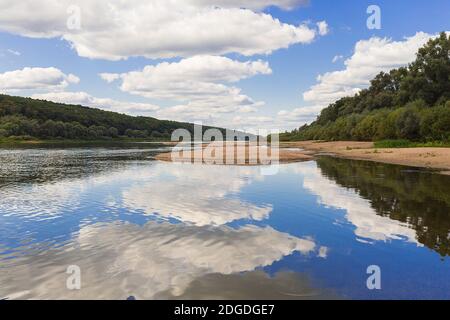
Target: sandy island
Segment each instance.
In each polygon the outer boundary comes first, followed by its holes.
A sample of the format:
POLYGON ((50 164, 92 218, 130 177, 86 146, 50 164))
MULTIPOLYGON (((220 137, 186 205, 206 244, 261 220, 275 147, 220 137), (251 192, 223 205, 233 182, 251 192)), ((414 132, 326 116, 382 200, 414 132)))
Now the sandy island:
MULTIPOLYGON (((335 142, 305 141, 297 142, 282 142, 279 149, 272 150, 275 158, 279 152, 279 163, 286 163, 312 160, 316 156, 325 154, 342 158, 371 161, 425 168, 438 169, 441 173, 450 175, 450 148, 388 148, 375 149, 372 142, 341 141, 335 142)), ((250 165, 271 164, 266 161, 271 158, 272 154, 269 148, 259 146, 252 144, 228 142, 224 144, 215 142, 208 145, 204 145, 203 148, 207 152, 194 152, 191 150, 187 150, 180 152, 176 159, 172 159, 172 153, 163 153, 156 156, 156 159, 164 161, 191 162, 244 165, 250 165), (228 151, 233 150, 229 148, 230 144, 234 146, 234 161, 226 161, 228 151), (252 161, 249 160, 249 154, 253 154, 252 161), (254 154, 257 154, 256 161, 254 154)))
POLYGON ((193 149, 182 150, 158 154, 155 159, 163 161, 184 162, 212 164, 239 165, 267 165, 279 163, 286 163, 312 160, 313 156, 304 151, 299 148, 272 148, 265 146, 260 146, 255 143, 235 142, 212 142, 212 143, 197 147, 193 149))

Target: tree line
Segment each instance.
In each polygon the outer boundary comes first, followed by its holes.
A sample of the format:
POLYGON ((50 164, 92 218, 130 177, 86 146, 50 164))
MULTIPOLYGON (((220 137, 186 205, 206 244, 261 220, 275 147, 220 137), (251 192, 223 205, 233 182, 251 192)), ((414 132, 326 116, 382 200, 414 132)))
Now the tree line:
POLYGON ((416 56, 416 60, 407 66, 378 74, 371 82, 369 88, 362 90, 353 97, 344 97, 322 110, 316 121, 312 123, 281 135, 281 140, 355 140, 372 141, 390 139, 405 139, 413 141, 450 141, 450 36, 443 32, 438 37, 430 40, 424 47, 420 48, 416 56))
POLYGON ((121 137, 159 139, 164 140, 169 139, 173 131, 177 129, 185 129, 193 133, 194 124, 162 120, 149 117, 138 117, 81 106, 56 103, 28 98, 0 95, 0 137, 31 137, 45 139, 59 138, 88 140, 93 139, 108 139, 121 137))

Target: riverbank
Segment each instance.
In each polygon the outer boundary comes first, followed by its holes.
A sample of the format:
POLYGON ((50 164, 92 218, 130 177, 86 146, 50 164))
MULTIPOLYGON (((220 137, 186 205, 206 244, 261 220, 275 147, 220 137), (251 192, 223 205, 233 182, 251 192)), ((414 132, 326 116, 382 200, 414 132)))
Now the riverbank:
POLYGON ((109 145, 133 143, 151 143, 173 145, 174 143, 168 140, 167 141, 155 140, 136 138, 124 138, 102 139, 91 140, 71 139, 39 139, 31 138, 33 139, 11 138, 0 138, 0 147, 11 147, 44 146, 52 145, 59 146, 57 145, 64 146, 91 145, 109 145))
POLYGON ((450 148, 430 148, 426 147, 408 148, 375 148, 374 143, 370 142, 343 141, 333 142, 304 141, 297 142, 285 142, 281 143, 281 147, 291 147, 302 148, 307 152, 316 156, 322 154, 329 154, 335 156, 349 159, 362 160, 401 165, 434 169, 438 170, 441 173, 450 175, 450 148))
MULTIPOLYGON (((341 141, 333 142, 311 141, 297 141, 295 142, 281 142, 279 149, 272 150, 263 146, 251 145, 244 142, 234 142, 205 144, 202 146, 203 152, 195 152, 191 150, 183 150, 175 153, 177 158, 172 159, 173 154, 169 152, 159 154, 154 158, 161 161, 189 162, 213 164, 244 165, 258 165, 274 163, 273 159, 279 159, 279 163, 288 163, 313 160, 317 156, 324 154, 342 158, 361 160, 433 169, 443 174, 450 175, 450 148, 440 147, 388 148, 376 148, 373 142, 341 141), (234 144, 234 148, 226 148, 234 144), (231 156, 228 152, 234 152, 231 156)), ((85 140, 68 140, 64 139, 44 140, 32 139, 30 140, 4 138, 0 140, 0 148, 50 147, 105 146, 135 144, 161 144, 173 146, 178 142, 164 141, 153 141, 146 139, 131 139, 85 140)))
POLYGON ((257 165, 264 164, 268 157, 279 157, 279 163, 288 163, 313 160, 316 156, 327 155, 348 159, 372 161, 383 163, 394 164, 432 169, 436 170, 441 173, 450 175, 450 148, 430 148, 426 147, 410 148, 375 148, 373 142, 344 141, 332 142, 310 141, 299 141, 297 142, 280 142, 280 148, 272 151, 261 146, 229 142, 224 145, 221 143, 204 144, 202 148, 203 152, 191 150, 182 150, 172 153, 170 152, 158 154, 155 158, 161 161, 206 163, 211 164, 246 165, 257 165), (228 148, 234 144, 234 148, 228 148), (227 156, 227 152, 233 153, 227 156))
POLYGON ((209 144, 205 144, 195 149, 189 149, 163 153, 157 155, 154 159, 167 162, 194 163, 217 164, 236 165, 265 165, 277 163, 287 163, 312 160, 313 156, 298 148, 281 148, 273 149, 258 145, 241 142, 214 142, 209 144))

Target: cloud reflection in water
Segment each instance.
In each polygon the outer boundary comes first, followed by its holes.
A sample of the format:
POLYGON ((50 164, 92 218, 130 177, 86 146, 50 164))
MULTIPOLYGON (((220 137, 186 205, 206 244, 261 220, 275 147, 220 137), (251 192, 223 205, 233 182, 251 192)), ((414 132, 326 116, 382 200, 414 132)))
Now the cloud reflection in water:
POLYGON ((233 229, 228 227, 194 226, 179 224, 149 222, 142 227, 133 224, 121 223, 98 224, 84 227, 71 243, 57 250, 52 250, 33 256, 26 256, 17 261, 0 274, 0 297, 52 299, 85 299, 89 298, 102 299, 123 299, 130 294, 140 298, 154 298, 156 294, 166 291, 175 296, 182 295, 193 280, 209 274, 218 274, 229 275, 253 270, 270 265, 286 256, 299 252, 303 254, 313 253, 316 246, 312 240, 295 237, 277 231, 269 227, 244 226, 238 229, 233 229), (68 265, 79 265, 82 273, 82 291, 68 291, 65 286, 67 275, 65 271, 68 265))

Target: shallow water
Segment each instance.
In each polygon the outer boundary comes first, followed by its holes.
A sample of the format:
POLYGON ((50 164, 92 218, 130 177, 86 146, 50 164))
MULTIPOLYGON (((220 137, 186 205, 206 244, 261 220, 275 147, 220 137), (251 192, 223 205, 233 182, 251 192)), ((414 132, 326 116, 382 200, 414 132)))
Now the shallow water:
POLYGON ((412 168, 322 157, 315 161, 281 165, 275 175, 269 175, 259 167, 217 166, 165 163, 152 160, 159 146, 143 145, 138 148, 0 149, 0 298, 65 298, 124 299, 132 295, 139 299, 265 298, 282 299, 311 299, 450 298, 450 177, 412 168), (381 271, 381 290, 368 290, 367 285, 367 267, 378 265, 381 271), (69 290, 66 285, 68 266, 79 266, 81 273, 81 290, 69 290))

